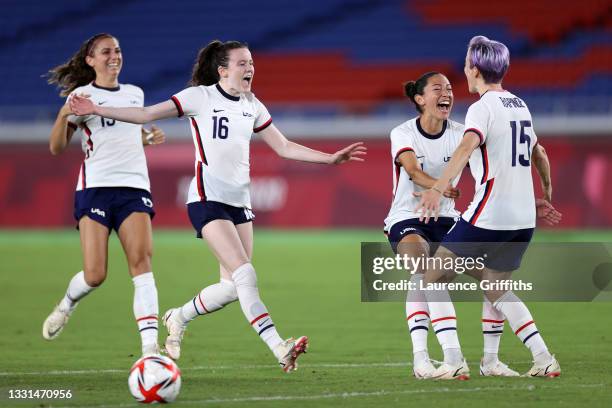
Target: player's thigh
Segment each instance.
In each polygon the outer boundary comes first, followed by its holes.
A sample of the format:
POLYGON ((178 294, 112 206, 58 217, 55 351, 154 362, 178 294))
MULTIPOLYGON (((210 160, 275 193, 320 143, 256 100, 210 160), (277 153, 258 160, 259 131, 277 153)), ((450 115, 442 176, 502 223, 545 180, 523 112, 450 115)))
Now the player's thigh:
POLYGON ((96 221, 86 216, 79 218, 79 228, 83 261, 84 278, 87 284, 91 286, 99 286, 105 279, 107 274, 108 240, 110 232, 109 228, 96 221))
POLYGON ((440 245, 432 257, 432 259, 427 262, 427 269, 424 276, 424 280, 425 284, 440 282, 450 282, 456 277, 456 273, 451 270, 447 270, 441 266, 448 263, 450 259, 454 263, 457 256, 448 249, 440 245))
MULTIPOLYGON (((249 262, 252 260, 253 246, 253 225, 251 221, 246 223, 236 224, 236 229, 238 233, 240 240, 248 258, 249 262)), ((231 275, 233 271, 229 271, 220 264, 220 277, 223 279, 232 280, 231 275)))
MULTIPOLYGON (((429 242, 421 236, 417 234, 408 234, 401 239, 397 246, 397 253, 401 255, 405 255, 411 258, 425 258, 428 256, 430 248, 429 246, 429 242)), ((422 273, 426 272, 422 269, 419 269, 413 272, 417 273, 422 273)))
POLYGON ((249 258, 244 248, 236 227, 231 221, 222 219, 217 219, 206 224, 202 229, 202 236, 206 241, 219 262, 224 269, 232 272, 242 265, 249 262, 249 258))
POLYGON ((151 218, 149 214, 144 212, 133 212, 122 222, 118 230, 118 236, 127 258, 129 270, 132 276, 136 276, 151 271, 152 269, 151 261, 153 248, 153 244, 151 218))
POLYGON ((483 271, 482 279, 487 282, 488 289, 483 291, 488 300, 493 303, 499 299, 508 290, 500 290, 495 288, 495 282, 498 282, 511 279, 512 271, 500 271, 493 269, 485 267, 483 271))

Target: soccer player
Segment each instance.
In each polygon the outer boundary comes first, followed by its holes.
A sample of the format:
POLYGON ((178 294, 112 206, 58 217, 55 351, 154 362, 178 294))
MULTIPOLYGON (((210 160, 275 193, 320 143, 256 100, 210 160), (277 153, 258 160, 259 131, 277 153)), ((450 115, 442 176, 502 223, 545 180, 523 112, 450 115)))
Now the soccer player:
MULTIPOLYGON (((53 155, 62 153, 78 128, 82 133, 82 144, 85 156, 81 166, 76 187, 74 213, 80 234, 84 268, 72 278, 64 296, 43 324, 42 337, 51 341, 60 334, 79 301, 103 283, 107 275, 108 240, 112 229, 116 231, 126 256, 129 270, 135 287, 133 309, 141 339, 143 355, 158 353, 158 296, 151 265, 152 243, 151 221, 154 211, 143 144, 156 144, 164 142, 164 132, 154 126, 152 133, 137 125, 94 115, 74 116, 67 102, 60 110, 50 135, 50 150, 53 155)), ((92 102, 100 106, 143 106, 144 96, 141 89, 133 85, 119 83, 118 79, 123 63, 123 57, 117 38, 103 32, 87 40, 69 61, 51 70, 49 82, 62 88, 61 95, 87 94, 92 102)))
POLYGON ((181 339, 187 324, 196 317, 214 312, 234 301, 238 300, 245 316, 255 331, 270 349, 286 373, 297 369, 296 359, 307 350, 308 340, 306 336, 282 340, 265 305, 260 298, 255 270, 251 262, 253 239, 252 221, 254 217, 250 204, 249 147, 252 134, 257 133, 280 157, 314 163, 339 164, 351 161, 363 161, 366 148, 359 142, 332 154, 316 151, 287 140, 275 126, 267 109, 251 91, 255 71, 252 56, 246 44, 236 41, 223 42, 215 40, 200 50, 192 75, 191 86, 159 104, 147 107, 113 108, 96 105, 90 100, 76 95, 71 100, 71 107, 77 115, 90 114, 135 123, 145 123, 158 119, 186 116, 190 124, 195 148, 195 175, 190 187, 188 201, 188 214, 198 237, 205 239, 220 264, 220 281, 205 288, 182 306, 168 310, 162 319, 169 333, 165 344, 169 357, 179 359, 181 339))
MULTIPOLYGON (((459 213, 455 208, 454 198, 460 196, 457 189, 458 175, 446 187, 441 201, 440 215, 437 221, 427 224, 419 220, 419 214, 415 211, 420 201, 412 194, 431 188, 439 177, 462 138, 464 130, 464 125, 448 119, 453 105, 453 94, 451 84, 443 74, 429 71, 416 80, 407 82, 404 87, 405 93, 415 105, 420 116, 403 123, 391 131, 394 185, 393 203, 385 222, 385 232, 394 251, 415 258, 432 255, 448 231, 459 217, 459 213)), ((435 369, 429 358, 427 346, 428 331, 430 322, 428 305, 420 286, 424 270, 416 270, 410 279, 415 289, 409 291, 406 300, 406 317, 413 347, 413 373, 417 379, 431 378, 435 369)), ((501 330, 489 330, 483 329, 485 344, 485 356, 492 355, 497 359, 501 330)), ((482 319, 485 326, 494 320, 503 327, 503 319, 485 297, 482 319)), ((488 372, 501 376, 517 376, 517 373, 498 361, 496 370, 488 372)))
MULTIPOLYGON (((447 234, 436 254, 443 258, 457 256, 477 258, 487 254, 482 278, 493 282, 509 279, 513 271, 519 268, 524 253, 532 237, 537 214, 550 224, 559 222, 561 215, 550 204, 552 193, 549 163, 543 147, 538 143, 529 109, 523 100, 502 88, 502 80, 509 66, 509 52, 505 44, 477 35, 469 42, 464 69, 470 93, 479 93, 480 100, 471 105, 466 115, 464 136, 443 173, 429 190, 417 193, 422 198, 417 209, 426 224, 431 216, 436 220, 440 209, 440 200, 448 184, 464 167, 469 159, 470 169, 476 183, 474 199, 455 226, 447 234), (543 185, 544 199, 535 200, 531 172, 531 162, 535 164, 543 185)), ((536 377, 559 377, 561 370, 559 364, 549 351, 527 307, 512 291, 489 290, 484 293, 495 309, 503 315, 515 333, 533 354, 534 366, 524 375, 536 377)), ((444 352, 444 364, 437 368, 432 377, 438 379, 469 379, 469 370, 461 352, 457 335, 455 311, 447 291, 441 290, 426 290, 426 296, 434 329, 444 352)), ((424 279, 425 284, 452 279, 455 273, 431 268, 426 271, 424 279)), ((486 370, 486 361, 482 362, 481 371, 486 370)))

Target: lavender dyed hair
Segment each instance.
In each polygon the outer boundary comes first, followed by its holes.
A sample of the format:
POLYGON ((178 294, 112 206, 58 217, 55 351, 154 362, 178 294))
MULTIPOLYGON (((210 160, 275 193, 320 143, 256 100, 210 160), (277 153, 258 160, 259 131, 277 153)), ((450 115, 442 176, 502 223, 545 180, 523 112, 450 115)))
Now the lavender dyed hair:
POLYGON ((491 40, 484 36, 475 36, 470 41, 468 47, 468 58, 471 68, 475 66, 482 75, 486 84, 495 83, 500 83, 506 73, 510 63, 509 49, 503 43, 491 40))

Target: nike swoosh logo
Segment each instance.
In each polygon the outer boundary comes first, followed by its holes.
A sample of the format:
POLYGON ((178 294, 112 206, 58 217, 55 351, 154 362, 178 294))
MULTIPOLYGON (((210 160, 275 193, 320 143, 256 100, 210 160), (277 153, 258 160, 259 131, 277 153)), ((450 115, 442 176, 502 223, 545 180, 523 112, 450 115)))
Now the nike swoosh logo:
POLYGON ((462 368, 458 368, 453 375, 453 377, 454 377, 458 376, 461 369, 462 368))
POLYGON ((220 109, 220 110, 213 109, 213 112, 216 113, 224 111, 224 109, 220 109))
POLYGON ((428 320, 424 318, 425 319, 418 319, 414 321, 416 322, 420 322, 428 320))
POLYGON ((426 156, 416 156, 417 159, 423 158, 426 156))
POLYGON ((108 101, 102 101, 97 103, 99 104, 97 105, 102 105, 106 103, 108 101))
POLYGON ((243 112, 243 116, 246 117, 252 117, 253 115, 249 113, 243 112))
POLYGON ((259 323, 258 322, 258 327, 260 327, 269 322, 271 320, 269 319, 265 319, 265 320, 259 323))
POLYGON ((503 328, 505 326, 503 325, 492 325, 491 327, 495 329, 499 328, 503 328))

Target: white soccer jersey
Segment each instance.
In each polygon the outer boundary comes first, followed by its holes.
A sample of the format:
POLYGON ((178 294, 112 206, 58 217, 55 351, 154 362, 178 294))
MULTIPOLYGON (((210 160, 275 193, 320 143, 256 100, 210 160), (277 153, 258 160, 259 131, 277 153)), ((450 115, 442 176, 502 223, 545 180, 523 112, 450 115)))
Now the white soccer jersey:
POLYGON ((507 91, 488 91, 476 102, 469 107, 466 117, 465 129, 476 132, 480 138, 480 146, 473 151, 469 160, 471 172, 475 180, 475 197, 463 215, 464 220, 478 227, 497 230, 515 230, 535 227, 535 201, 531 169, 531 156, 533 148, 537 142, 530 112, 524 101, 507 91))
MULTIPOLYGON (((86 157, 82 163, 76 189, 79 190, 96 187, 129 187, 150 190, 150 185, 142 140, 142 126, 101 117, 96 115, 76 116, 71 115, 68 119, 68 125, 75 129, 80 128, 82 132, 82 147, 86 157)), ((117 88, 103 88, 92 83, 75 89, 72 93, 87 93, 94 104, 112 107, 142 107, 144 102, 143 90, 136 86, 121 83, 117 88)))
POLYGON ((190 185, 187 203, 202 201, 215 201, 238 207, 251 207, 249 187, 250 183, 250 142, 252 134, 263 130, 272 123, 272 118, 263 104, 251 93, 242 94, 238 97, 228 94, 218 84, 214 85, 190 87, 172 96, 180 117, 184 115, 188 116, 195 147, 195 176, 190 185))
MULTIPOLYGON (((389 231, 394 224, 400 221, 413 218, 417 218, 421 215, 415 211, 421 199, 413 196, 414 193, 426 190, 412 182, 409 175, 398 161, 399 155, 406 151, 413 151, 424 172, 434 178, 440 177, 452 154, 460 142, 463 135, 464 128, 462 124, 449 120, 445 121, 441 132, 436 135, 429 135, 421 128, 419 118, 415 118, 398 126, 391 131, 391 150, 393 170, 393 190, 394 194, 391 209, 385 221, 385 230, 389 231)), ((459 212, 455 210, 455 205, 453 199, 443 197, 440 204, 440 217, 459 217, 459 212)), ((452 183, 455 187, 460 176, 456 176, 452 183)))

